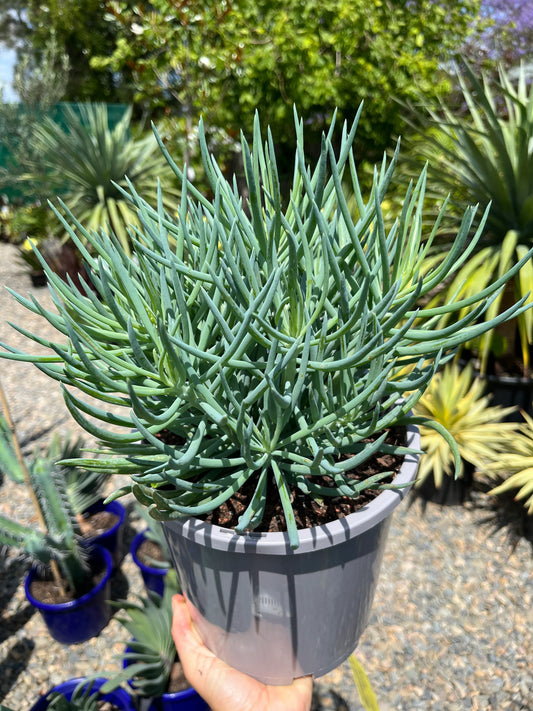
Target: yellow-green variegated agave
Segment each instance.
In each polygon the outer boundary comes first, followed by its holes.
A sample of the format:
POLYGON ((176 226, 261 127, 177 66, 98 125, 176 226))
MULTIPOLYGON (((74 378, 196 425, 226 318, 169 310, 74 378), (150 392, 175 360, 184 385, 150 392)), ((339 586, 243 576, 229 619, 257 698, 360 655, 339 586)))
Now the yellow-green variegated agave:
POLYGON ((471 364, 464 367, 454 364, 447 364, 444 369, 436 374, 426 391, 414 408, 415 413, 431 422, 431 426, 420 425, 421 447, 424 453, 421 457, 416 485, 420 486, 427 477, 432 476, 436 487, 440 489, 444 477, 455 475, 455 467, 454 456, 447 441, 442 436, 440 428, 444 428, 455 440, 461 457, 459 476, 463 476, 465 461, 478 469, 493 461, 503 447, 505 433, 511 435, 515 430, 515 424, 501 421, 514 409, 498 406, 490 406, 490 396, 485 394, 485 383, 478 378, 474 378, 471 364))
POLYGON ((522 413, 525 421, 519 425, 518 432, 513 434, 512 437, 506 437, 506 450, 486 468, 486 472, 494 478, 501 480, 500 484, 491 490, 491 494, 498 495, 515 491, 515 497, 516 501, 522 501, 529 515, 533 515, 533 418, 526 413, 522 413))
MULTIPOLYGON (((382 210, 400 152, 376 168, 371 191, 364 195, 359 185, 353 149, 359 112, 352 126, 343 125, 337 137, 334 120, 313 166, 305 158, 303 121, 296 116, 296 146, 292 187, 282 194, 272 136, 261 134, 259 118, 255 118, 252 145, 241 139, 247 191, 241 196, 236 179, 228 181, 207 148, 202 126, 199 132, 205 173, 210 183, 210 197, 201 193, 161 146, 180 184, 182 198, 175 214, 166 209, 160 192, 156 200, 146 199, 131 182, 123 194, 137 214, 139 226, 130 230, 131 257, 120 241, 87 229, 66 206, 60 214, 64 226, 82 254, 92 285, 76 288, 47 271, 55 307, 47 311, 30 298, 15 297, 54 326, 58 337, 51 341, 16 327, 41 346, 41 355, 29 355, 4 344, 4 357, 33 362, 60 385, 73 417, 101 441, 104 458, 81 465, 130 475, 131 480, 116 496, 131 491, 159 520, 202 515, 218 507, 248 483, 254 492, 235 529, 238 533, 259 527, 268 499, 281 500, 292 546, 299 544, 291 497, 358 496, 363 489, 387 487, 386 472, 359 482, 349 474, 376 452, 407 453, 406 447, 387 444, 387 428, 425 420, 410 414, 441 364, 465 342, 526 309, 523 299, 488 321, 480 319, 507 283, 530 258, 533 250, 477 294, 427 309, 419 307, 434 290, 467 262, 481 237, 482 226, 471 234, 476 209, 468 208, 450 251, 428 269, 423 266, 439 226, 426 233, 423 217, 426 172, 406 191, 399 218, 390 225, 382 210), (344 196, 353 193, 356 206, 355 218, 344 196), (456 315, 444 329, 438 325, 444 315, 456 315)), ((461 459, 452 438, 444 433, 454 450, 457 468, 461 459)))

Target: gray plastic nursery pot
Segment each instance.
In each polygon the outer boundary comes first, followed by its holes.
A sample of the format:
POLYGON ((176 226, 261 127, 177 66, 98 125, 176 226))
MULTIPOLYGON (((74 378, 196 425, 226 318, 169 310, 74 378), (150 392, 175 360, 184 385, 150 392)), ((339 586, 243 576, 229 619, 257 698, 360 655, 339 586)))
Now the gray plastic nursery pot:
MULTIPOLYGON (((384 491, 363 508, 346 517, 327 524, 299 531, 300 547, 291 550, 286 533, 258 533, 236 534, 232 530, 214 526, 194 518, 163 523, 175 566, 194 622, 205 644, 219 657, 232 666, 267 684, 288 684, 294 678, 305 675, 321 676, 336 668, 353 652, 368 621, 392 514, 410 488, 384 491)), ((412 484, 417 473, 418 455, 408 455, 394 482, 399 485, 412 484)), ((419 449, 420 440, 417 428, 409 427, 407 436, 408 446, 419 449)))

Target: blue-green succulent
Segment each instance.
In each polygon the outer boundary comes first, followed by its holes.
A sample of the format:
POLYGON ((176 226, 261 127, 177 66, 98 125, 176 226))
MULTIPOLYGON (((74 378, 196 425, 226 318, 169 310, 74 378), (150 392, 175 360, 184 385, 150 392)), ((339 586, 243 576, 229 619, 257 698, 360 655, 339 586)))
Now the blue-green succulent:
POLYGON ((209 151, 200 125, 202 156, 212 195, 201 194, 159 143, 181 184, 181 198, 174 214, 165 207, 163 185, 156 203, 148 203, 130 182, 126 197, 136 209, 140 226, 130 228, 131 256, 111 233, 89 231, 63 203, 57 213, 83 256, 91 283, 78 288, 47 271, 55 309, 47 310, 34 299, 15 295, 19 302, 54 326, 58 335, 54 341, 15 327, 42 347, 42 355, 29 355, 4 344, 4 356, 31 362, 61 385, 67 405, 76 421, 101 442, 105 457, 81 465, 131 475, 131 484, 116 492, 117 496, 129 491, 158 519, 203 515, 221 505, 248 482, 254 491, 236 529, 239 533, 259 526, 269 497, 280 498, 292 544, 299 544, 291 497, 295 491, 311 497, 342 496, 357 497, 363 489, 386 487, 385 473, 360 481, 351 476, 355 468, 377 452, 406 453, 407 448, 386 443, 387 428, 417 420, 410 413, 438 368, 461 344, 525 309, 524 299, 489 321, 479 319, 507 282, 531 256, 531 252, 478 294, 431 308, 419 305, 468 260, 482 234, 484 219, 472 235, 475 208, 468 208, 449 252, 428 268, 426 259, 440 224, 426 234, 422 219, 426 172, 407 191, 397 220, 385 219, 384 206, 399 154, 377 166, 368 196, 360 189, 353 149, 358 117, 351 127, 344 125, 337 138, 333 119, 314 168, 305 161, 303 121, 295 117, 297 139, 291 192, 282 195, 272 135, 263 136, 256 116, 251 146, 242 138, 246 188, 241 195, 236 180, 227 180, 209 151), (456 315, 444 329, 437 326, 444 313, 456 315), (355 195, 355 215, 349 208, 344 192, 355 195))

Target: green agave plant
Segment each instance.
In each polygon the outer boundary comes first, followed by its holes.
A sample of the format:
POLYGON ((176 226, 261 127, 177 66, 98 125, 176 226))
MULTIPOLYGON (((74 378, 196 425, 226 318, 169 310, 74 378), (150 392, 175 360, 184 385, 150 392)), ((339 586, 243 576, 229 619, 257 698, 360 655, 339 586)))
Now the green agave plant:
MULTIPOLYGON (((136 212, 125 198, 119 186, 126 187, 125 176, 129 177, 149 200, 156 200, 158 178, 165 182, 165 194, 170 210, 178 195, 172 173, 160 152, 153 134, 137 140, 131 136, 131 109, 126 110, 123 117, 113 128, 109 129, 107 105, 103 104, 79 104, 74 107, 65 107, 65 128, 50 118, 46 118, 36 127, 33 138, 34 147, 47 167, 44 189, 49 197, 61 194, 79 220, 90 230, 98 231, 111 229, 121 242, 123 248, 129 255, 130 249, 128 229, 131 225, 139 226, 136 212)), ((26 180, 39 180, 39 174, 27 174, 26 180)))
MULTIPOLYGON (((500 69, 498 82, 478 78, 467 64, 463 73, 457 75, 462 98, 466 107, 465 116, 444 105, 417 113, 413 126, 423 132, 426 142, 416 142, 417 153, 423 158, 431 161, 430 177, 434 188, 451 193, 457 216, 469 204, 479 204, 482 210, 490 206, 485 227, 486 232, 474 255, 461 268, 443 293, 445 298, 467 298, 483 290, 531 250, 533 243, 533 85, 529 82, 525 66, 520 68, 514 81, 506 70, 500 69)), ((481 371, 485 373, 490 353, 499 358, 514 354, 517 340, 524 373, 528 373, 533 341, 533 312, 525 311, 516 318, 512 328, 490 330, 468 346, 480 353, 481 371)), ((509 302, 530 294, 533 281, 533 261, 528 259, 506 289, 498 296, 487 310, 485 318, 490 319, 503 310, 509 302)), ((443 321, 443 326, 451 322, 449 314, 443 321)))
MULTIPOLYGON (((480 470, 497 455, 506 437, 511 437, 516 430, 515 423, 501 421, 514 409, 488 405, 491 397, 484 394, 485 384, 479 378, 474 378, 472 366, 460 367, 456 364, 447 364, 444 369, 436 374, 425 393, 413 409, 418 416, 437 422, 449 432, 457 444, 461 459, 461 464, 458 475, 463 476, 465 461, 480 470)), ((437 431, 425 425, 420 425, 421 447, 424 453, 421 457, 416 485, 420 486, 428 476, 432 476, 436 487, 440 489, 444 476, 454 476, 455 466, 453 454, 448 444, 437 431)))
POLYGON ((60 692, 53 692, 48 695, 48 711, 97 711, 101 708, 102 700, 102 693, 98 690, 93 691, 94 680, 82 679, 74 689, 70 699, 60 692))
POLYGON ((526 413, 522 413, 525 421, 519 425, 518 432, 505 438, 506 444, 505 451, 502 452, 483 470, 492 477, 503 481, 489 492, 495 496, 516 491, 515 500, 522 501, 529 515, 533 515, 533 418, 526 413))
MULTIPOLYGON (((73 503, 77 498, 73 495, 80 487, 79 483, 71 483, 70 490, 67 482, 78 472, 66 473, 66 468, 58 464, 59 454, 71 455, 80 453, 79 442, 61 449, 59 439, 55 439, 45 456, 35 456, 28 460, 24 460, 3 387, 0 381, 0 402, 4 415, 0 415, 0 471, 14 481, 25 484, 41 528, 22 524, 0 514, 0 544, 20 550, 32 560, 42 564, 50 569, 60 589, 66 592, 63 581, 67 582, 70 591, 80 592, 86 584, 88 571, 87 552, 81 545, 81 532, 73 503)), ((94 474, 90 472, 89 479, 94 480, 94 474)))
POLYGON ((125 668, 107 681, 101 689, 104 694, 115 689, 125 681, 131 681, 133 687, 141 697, 158 697, 167 692, 171 671, 177 657, 176 648, 171 634, 172 620, 172 597, 181 591, 175 571, 170 569, 166 577, 163 597, 152 592, 146 597, 139 596, 136 602, 124 600, 111 603, 121 608, 126 614, 116 618, 124 628, 128 630, 132 638, 121 657, 127 664, 125 668))
MULTIPOLYGON (((115 497, 131 491, 158 520, 202 515, 214 510, 248 482, 255 491, 235 530, 239 533, 259 527, 268 498, 277 497, 283 508, 292 546, 299 544, 291 497, 358 496, 364 488, 387 488, 386 473, 360 481, 351 472, 377 452, 407 453, 407 448, 386 443, 387 428, 425 420, 410 414, 441 364, 463 344, 526 309, 524 298, 490 320, 479 321, 507 283, 530 258, 532 251, 479 293, 432 308, 419 308, 433 290, 468 261, 480 240, 485 218, 473 236, 471 232, 476 209, 468 208, 451 249, 429 270, 422 268, 438 229, 438 221, 429 235, 421 229, 426 173, 407 189, 400 218, 387 230, 382 209, 399 153, 376 168, 372 188, 365 200, 359 185, 353 152, 357 122, 343 127, 338 155, 333 148, 334 119, 314 169, 305 163, 303 122, 296 116, 297 145, 291 194, 281 196, 272 137, 263 138, 256 116, 252 147, 242 138, 248 202, 244 205, 235 182, 227 182, 208 148, 200 125, 201 151, 213 198, 201 194, 160 145, 181 184, 181 201, 176 217, 165 210, 161 195, 152 205, 130 184, 124 195, 137 210, 140 227, 129 230, 133 252, 131 258, 119 240, 87 229, 62 202, 61 221, 84 258, 91 286, 63 282, 46 268, 55 308, 47 311, 35 299, 14 295, 21 304, 55 326, 59 339, 52 341, 15 327, 43 348, 41 355, 29 355, 4 344, 3 357, 32 362, 62 386, 66 403, 76 421, 102 443, 103 459, 71 462, 97 470, 131 475, 131 483, 114 493, 115 497), (344 181, 357 201, 357 217, 353 219, 344 196, 344 181), (455 314, 452 324, 440 329, 439 321, 447 314, 455 314)), ((461 459, 451 436, 435 423, 454 449, 457 469, 461 459)))
POLYGON ((81 514, 92 505, 103 498, 103 489, 108 477, 105 473, 94 471, 83 471, 77 467, 69 467, 61 465, 60 461, 64 460, 81 459, 83 451, 81 438, 75 439, 69 435, 63 441, 59 435, 55 434, 45 451, 21 461, 17 453, 12 432, 5 417, 0 414, 0 472, 8 477, 11 481, 21 484, 25 484, 25 469, 33 469, 38 460, 50 469, 54 469, 58 476, 64 479, 65 491, 71 507, 75 514, 81 514))
POLYGON ((88 580, 88 572, 87 551, 81 546, 81 536, 75 514, 70 506, 66 492, 64 478, 53 466, 50 462, 44 459, 36 458, 28 472, 32 495, 37 504, 39 517, 44 523, 41 531, 33 525, 25 525, 0 514, 0 544, 20 550, 33 561, 53 570, 56 565, 59 570, 60 577, 66 581, 70 591, 77 592, 83 590, 88 580))

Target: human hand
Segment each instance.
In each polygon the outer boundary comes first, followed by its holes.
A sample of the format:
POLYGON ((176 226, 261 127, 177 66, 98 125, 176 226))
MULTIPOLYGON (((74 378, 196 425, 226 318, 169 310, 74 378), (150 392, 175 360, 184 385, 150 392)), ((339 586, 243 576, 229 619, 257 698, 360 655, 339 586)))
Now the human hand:
POLYGON ((173 613, 172 634, 185 675, 188 681, 209 705, 212 711, 309 711, 311 706, 312 688, 312 676, 295 679, 291 685, 283 686, 272 686, 266 685, 231 667, 214 655, 203 643, 192 622, 184 597, 176 594, 173 598, 173 613))

